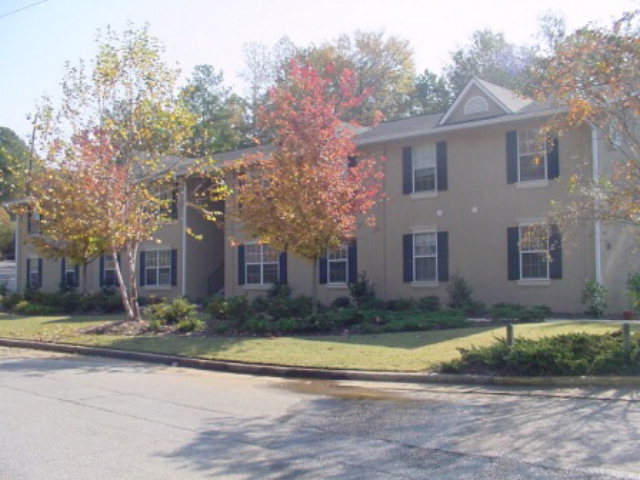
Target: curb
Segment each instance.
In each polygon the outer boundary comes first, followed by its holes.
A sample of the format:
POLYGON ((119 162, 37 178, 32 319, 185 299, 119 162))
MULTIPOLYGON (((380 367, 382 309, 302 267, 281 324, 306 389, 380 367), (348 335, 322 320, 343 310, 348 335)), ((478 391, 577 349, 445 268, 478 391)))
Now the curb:
POLYGON ((189 368, 233 373, 286 378, 298 378, 332 380, 374 381, 385 382, 466 385, 518 386, 523 387, 533 386, 540 387, 640 387, 640 376, 586 376, 540 377, 491 376, 487 375, 426 373, 343 370, 282 366, 201 359, 188 357, 78 345, 0 338, 0 347, 21 348, 122 359, 189 368))

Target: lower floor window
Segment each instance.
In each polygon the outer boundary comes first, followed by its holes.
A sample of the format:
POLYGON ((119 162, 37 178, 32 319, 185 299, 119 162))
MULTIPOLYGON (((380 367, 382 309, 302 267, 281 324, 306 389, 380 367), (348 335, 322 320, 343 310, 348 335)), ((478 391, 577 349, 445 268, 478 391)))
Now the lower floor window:
POLYGON ((343 244, 337 248, 329 251, 327 256, 328 270, 328 283, 347 283, 348 271, 348 249, 347 245, 343 244))
POLYGON ((28 288, 36 289, 41 287, 40 274, 40 269, 41 259, 28 259, 28 276, 27 280, 28 288))
POLYGON ((434 231, 427 233, 417 233, 413 234, 414 281, 418 282, 433 281, 437 281, 437 235, 434 231))
POLYGON ((247 244, 245 247, 245 253, 246 283, 250 285, 269 284, 278 283, 279 277, 279 253, 268 245, 264 244, 247 244))
POLYGON ((117 278, 115 268, 115 264, 112 255, 105 255, 103 259, 104 264, 103 271, 103 286, 117 286, 117 278))
POLYGON ((549 279, 549 236, 547 228, 542 225, 529 225, 520 227, 520 270, 522 279, 549 279))
POLYGON ((79 287, 78 269, 76 265, 71 262, 66 261, 65 264, 64 276, 63 280, 66 287, 79 287))
POLYGON ((167 249, 168 250, 149 250, 145 251, 145 284, 149 286, 171 286, 171 250, 167 249))

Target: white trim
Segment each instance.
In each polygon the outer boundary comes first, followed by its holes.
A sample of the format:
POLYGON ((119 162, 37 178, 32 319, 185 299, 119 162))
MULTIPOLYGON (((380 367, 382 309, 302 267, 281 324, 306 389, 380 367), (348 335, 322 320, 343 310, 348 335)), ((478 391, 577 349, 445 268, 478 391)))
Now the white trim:
POLYGON ((534 189, 547 188, 549 185, 549 180, 545 179, 543 180, 521 181, 515 183, 515 187, 518 189, 534 189))
POLYGON ((520 136, 521 132, 528 132, 535 131, 537 136, 540 129, 532 128, 516 130, 517 144, 517 177, 516 188, 541 188, 542 186, 540 182, 547 182, 548 186, 548 154, 546 140, 544 147, 544 179, 532 180, 521 180, 520 141, 520 136), (524 185, 519 187, 518 185, 524 185), (533 186, 526 186, 531 185, 533 186))
POLYGON ((441 284, 437 281, 412 281, 409 285, 413 288, 434 288, 439 286, 441 284))
POLYGON ((524 226, 528 226, 545 224, 547 220, 543 217, 531 217, 529 218, 520 218, 516 219, 516 224, 517 222, 519 227, 524 226))
MULTIPOLYGON (((145 284, 141 287, 149 287, 149 289, 161 289, 159 290, 169 289, 173 288, 172 281, 173 274, 172 269, 172 250, 173 250, 170 246, 165 248, 155 248, 140 250, 145 252, 145 263, 142 267, 144 270, 144 274, 145 284), (147 283, 147 276, 146 274, 148 257, 147 254, 151 252, 160 252, 169 251, 169 284, 160 284, 158 283, 151 285, 147 283)), ((160 277, 159 272, 160 268, 167 268, 156 265, 155 269, 157 273, 157 277, 156 281, 158 282, 160 277)), ((159 255, 156 259, 159 260, 159 255)))
POLYGON ((429 231, 417 231, 412 232, 413 237, 412 242, 413 249, 412 254, 412 259, 413 279, 411 283, 414 284, 429 286, 433 286, 434 283, 437 284, 439 277, 439 257, 438 232, 431 230, 429 231), (416 280, 416 262, 417 258, 431 258, 435 258, 435 280, 416 280), (416 242, 415 235, 427 234, 434 235, 435 241, 435 255, 421 255, 417 257, 415 253, 416 249, 416 242))
POLYGON ((467 84, 462 91, 457 97, 438 123, 439 126, 444 124, 461 102, 472 86, 476 86, 488 97, 502 109, 506 114, 515 113, 489 91, 473 77, 467 84))
POLYGON ((549 278, 545 279, 540 278, 542 279, 521 279, 517 281, 517 285, 522 286, 529 287, 534 287, 549 286, 551 285, 551 281, 549 278))
POLYGON ((475 95, 468 98, 464 105, 463 111, 465 115, 475 115, 487 112, 489 111, 489 105, 487 100, 485 96, 479 95, 475 95))
POLYGON ((274 249, 267 243, 262 243, 256 240, 252 240, 248 242, 245 242, 244 273, 244 285, 247 286, 265 287, 269 288, 276 283, 271 282, 269 283, 264 283, 264 269, 265 265, 271 265, 275 264, 277 269, 277 280, 279 283, 281 278, 280 265, 280 255, 284 252, 279 252, 274 249), (249 264, 254 265, 260 265, 260 283, 248 283, 248 268, 249 264), (248 253, 246 247, 256 245, 260 246, 260 262, 248 262, 247 257, 248 253), (277 259, 274 261, 265 262, 264 257, 264 246, 269 248, 278 254, 277 259))
POLYGON ((348 289, 348 283, 343 282, 341 283, 328 283, 326 284, 326 288, 330 290, 344 290, 348 289))
MULTIPOLYGON (((439 191, 436 190, 432 191, 424 191, 410 194, 410 198, 414 200, 426 199, 430 199, 437 198, 438 196, 438 192, 439 191)), ((437 179, 437 174, 436 177, 437 179)))
POLYGON ((182 244, 181 261, 182 265, 181 280, 181 284, 180 288, 182 297, 186 295, 186 275, 187 267, 186 269, 187 249, 187 183, 185 179, 183 191, 182 208, 182 221, 183 225, 182 232, 182 244))
MULTIPOLYGON (((603 281, 602 274, 602 262, 601 239, 601 222, 597 218, 594 223, 594 256, 595 280, 601 285, 603 281)), ((594 182, 598 182, 600 173, 599 170, 599 157, 597 137, 597 128, 592 124, 591 129, 592 157, 592 174, 594 182)))
POLYGON ((518 238, 519 240, 518 244, 519 266, 520 279, 518 281, 520 285, 534 285, 547 284, 544 282, 550 282, 550 263, 549 259, 550 253, 549 236, 549 232, 545 222, 540 222, 536 223, 529 223, 519 224, 518 238), (521 247, 523 237, 522 232, 522 227, 534 227, 537 226, 545 227, 547 231, 546 240, 546 277, 535 277, 523 278, 523 253, 533 253, 540 252, 543 250, 527 250, 523 252, 522 245, 521 247))
POLYGON ((438 232, 437 225, 424 225, 422 226, 411 226, 410 229, 412 233, 436 233, 438 232))

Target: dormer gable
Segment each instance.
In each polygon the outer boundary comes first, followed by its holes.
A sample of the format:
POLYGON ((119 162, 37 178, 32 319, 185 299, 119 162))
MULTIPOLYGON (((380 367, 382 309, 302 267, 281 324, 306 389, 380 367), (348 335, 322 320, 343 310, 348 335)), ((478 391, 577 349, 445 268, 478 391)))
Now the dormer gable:
POLYGON ((478 78, 473 77, 464 88, 441 118, 438 125, 443 125, 467 122, 517 113, 534 100, 519 96, 514 92, 478 78))

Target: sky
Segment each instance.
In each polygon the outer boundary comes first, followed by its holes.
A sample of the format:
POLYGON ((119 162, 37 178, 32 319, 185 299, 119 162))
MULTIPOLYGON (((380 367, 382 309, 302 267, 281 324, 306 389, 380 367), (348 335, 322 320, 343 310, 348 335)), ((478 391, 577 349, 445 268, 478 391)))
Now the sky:
POLYGON ((272 45, 285 34, 297 45, 319 44, 355 30, 380 31, 407 39, 413 48, 417 72, 421 72, 426 68, 439 73, 453 50, 466 44, 475 30, 487 28, 504 33, 508 41, 517 44, 535 44, 540 15, 550 12, 564 16, 569 31, 590 22, 606 25, 625 11, 640 8, 640 0, 321 0, 0 0, 0 126, 9 127, 24 139, 28 139, 31 128, 26 116, 35 110, 36 101, 45 94, 58 99, 65 61, 76 63, 80 58, 91 60, 95 54, 96 31, 108 25, 118 31, 123 31, 129 21, 138 27, 148 22, 151 34, 159 38, 166 47, 166 60, 172 64, 178 63, 186 76, 197 64, 209 64, 224 71, 226 83, 243 95, 246 87, 239 76, 244 66, 243 45, 254 42, 272 45))

